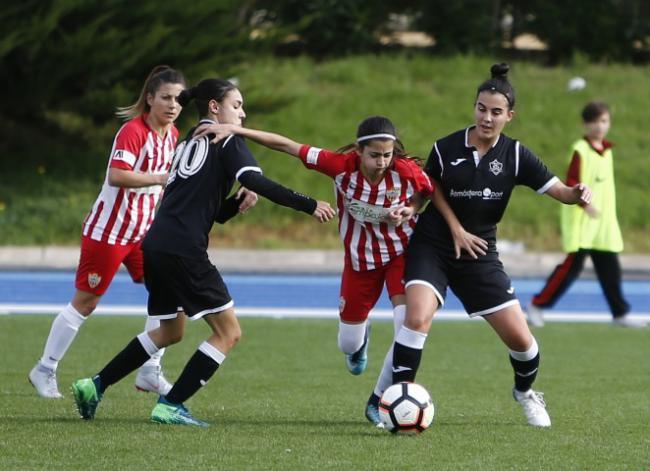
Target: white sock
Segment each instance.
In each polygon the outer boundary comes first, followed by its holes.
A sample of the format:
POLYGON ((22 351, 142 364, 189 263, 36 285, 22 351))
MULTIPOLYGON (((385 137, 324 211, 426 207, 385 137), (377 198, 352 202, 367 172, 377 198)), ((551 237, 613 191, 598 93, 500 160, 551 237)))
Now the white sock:
POLYGON ((353 354, 359 350, 363 344, 367 326, 367 321, 357 324, 349 324, 341 321, 339 322, 338 343, 339 349, 346 354, 353 354))
MULTIPOLYGON (((155 353, 141 366, 144 367, 156 367, 160 365, 161 359, 165 352, 165 348, 161 348, 155 353)), ((160 325, 160 320, 149 317, 148 315, 145 324, 144 332, 148 332, 157 329, 160 325)))
POLYGON ((141 332, 137 337, 143 348, 147 353, 151 356, 155 355, 159 350, 159 349, 155 344, 147 332, 141 332))
POLYGON ((205 341, 200 344, 198 350, 215 361, 219 366, 225 361, 226 355, 217 348, 206 341, 205 341))
POLYGON ((531 360, 536 357, 539 352, 538 345, 535 338, 531 336, 532 340, 532 343, 528 350, 521 352, 510 350, 509 351, 510 356, 516 360, 521 361, 527 361, 531 360))
POLYGON ((52 323, 51 329, 44 348, 43 354, 40 360, 41 365, 54 371, 56 371, 59 362, 63 357, 67 351, 75 337, 80 327, 86 318, 82 315, 69 303, 56 317, 52 323))
POLYGON ((412 330, 403 325, 397 334, 395 340, 396 342, 408 347, 416 349, 422 350, 428 334, 417 331, 412 330))
MULTIPOLYGON (((374 389, 374 394, 381 398, 383 393, 392 383, 393 351, 393 346, 392 343, 385 357, 381 371, 374 389)), ((394 339, 397 333, 403 325, 406 312, 406 305, 399 305, 394 307, 393 312, 394 316, 393 320, 394 324, 394 339)))

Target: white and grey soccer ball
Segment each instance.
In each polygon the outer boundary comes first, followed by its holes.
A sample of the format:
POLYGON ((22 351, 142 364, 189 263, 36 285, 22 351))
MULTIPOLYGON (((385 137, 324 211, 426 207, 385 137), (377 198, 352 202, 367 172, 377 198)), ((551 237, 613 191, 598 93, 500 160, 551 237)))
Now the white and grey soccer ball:
POLYGON ((379 402, 379 415, 385 429, 395 434, 418 434, 429 428, 433 421, 435 411, 433 402, 429 393, 424 387, 416 383, 402 382, 393 385, 386 389, 379 402))
POLYGON ((577 76, 570 79, 567 84, 567 90, 570 91, 577 91, 581 90, 585 88, 587 84, 586 80, 581 77, 577 76))

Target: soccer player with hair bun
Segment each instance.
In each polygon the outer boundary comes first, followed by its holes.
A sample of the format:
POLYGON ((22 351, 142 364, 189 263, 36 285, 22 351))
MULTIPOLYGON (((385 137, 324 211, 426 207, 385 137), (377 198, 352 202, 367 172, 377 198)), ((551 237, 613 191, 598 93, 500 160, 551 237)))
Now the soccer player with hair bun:
MULTIPOLYGON (((214 132, 216 141, 230 134, 244 136, 270 148, 298 157, 307 168, 325 174, 334 180, 339 220, 339 233, 345 249, 345 259, 340 288, 338 347, 345 354, 346 366, 351 374, 359 375, 366 369, 369 334, 368 316, 378 299, 385 283, 393 308, 395 333, 402 326, 405 310, 404 280, 404 255, 417 219, 417 212, 427 198, 433 198, 434 204, 447 206, 443 199, 438 197, 430 179, 418 164, 407 155, 392 122, 384 116, 373 116, 362 121, 358 127, 355 142, 335 152, 296 142, 288 138, 277 134, 229 125, 216 125, 200 127, 197 133, 207 135, 214 132)), ((377 426, 381 423, 378 411, 379 394, 391 384, 392 351, 388 351, 375 391, 370 397, 366 406, 366 418, 377 426)), ((470 242, 463 246, 472 250, 470 242)))
MULTIPOLYGON (((200 344, 171 389, 161 394, 151 414, 151 421, 164 424, 177 424, 207 427, 207 423, 192 416, 183 404, 208 382, 240 339, 241 330, 233 307, 234 303, 218 270, 210 261, 207 253, 210 230, 215 222, 224 223, 237 214, 241 204, 238 194, 228 197, 236 181, 276 203, 310 215, 321 223, 334 218, 334 211, 327 202, 318 201, 284 187, 263 176, 261 169, 241 136, 231 136, 211 145, 208 137, 195 137, 193 128, 176 150, 166 189, 157 215, 143 243, 145 282, 149 293, 147 310, 149 317, 160 321, 160 327, 138 335, 95 376, 74 381, 72 388, 77 408, 83 419, 93 419, 98 405, 107 389, 154 356, 162 349, 181 340, 184 333, 186 318, 205 320, 211 330, 209 338, 200 344)), ((196 86, 182 92, 178 98, 181 105, 195 102, 201 123, 225 123, 240 124, 245 117, 243 96, 236 86, 226 80, 206 78, 196 86)))
POLYGON ((514 117, 515 91, 507 78, 508 64, 494 64, 491 69, 491 77, 479 86, 475 97, 473 125, 438 140, 434 144, 425 168, 447 200, 453 212, 450 217, 430 205, 419 219, 406 256, 406 314, 404 324, 395 339, 393 361, 393 382, 414 381, 419 367, 423 348, 435 311, 444 303, 447 287, 451 288, 461 301, 470 317, 483 317, 508 348, 510 361, 514 371, 513 397, 522 407, 528 423, 533 426, 548 427, 551 421, 541 394, 531 389, 540 363, 539 347, 529 328, 508 276, 505 272, 496 248, 496 229, 516 185, 525 185, 541 194, 546 194, 566 204, 588 204, 591 199, 591 191, 582 182, 568 187, 551 173, 539 158, 519 142, 501 133, 505 126, 514 117), (487 244, 487 254, 460 253, 458 241, 466 237, 465 229, 482 238, 487 244), (450 225, 449 219, 459 219, 450 225))
MULTIPOLYGON (((185 87, 185 79, 181 73, 167 66, 154 67, 146 79, 138 99, 133 105, 118 109, 117 116, 127 121, 116 134, 109 157, 106 175, 101 191, 83 224, 80 258, 75 281, 76 291, 71 301, 54 319, 41 358, 29 374, 29 379, 41 397, 61 398, 56 379, 57 368, 85 320, 94 310, 111 283, 120 265, 124 264, 134 282, 142 284, 144 276, 141 243, 153 220, 156 206, 166 183, 178 134, 174 123, 182 108, 178 102, 178 96, 185 87)), ((161 350, 140 368, 135 384, 139 390, 166 393, 171 387, 161 372, 160 359, 165 350, 161 350)), ((145 330, 158 328, 158 320, 146 319, 145 330)))

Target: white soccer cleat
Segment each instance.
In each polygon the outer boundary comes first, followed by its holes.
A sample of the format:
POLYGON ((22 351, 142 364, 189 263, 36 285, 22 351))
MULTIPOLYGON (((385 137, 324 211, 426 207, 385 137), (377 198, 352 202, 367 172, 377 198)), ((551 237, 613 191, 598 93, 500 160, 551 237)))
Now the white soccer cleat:
POLYGON ((615 326, 631 328, 643 328, 647 327, 647 323, 630 319, 627 315, 617 317, 613 317, 612 322, 615 326))
POLYGON ((544 326, 544 317, 543 310, 537 306, 531 303, 529 303, 526 309, 527 319, 530 325, 537 327, 541 327, 544 326))
POLYGON ((164 397, 171 390, 172 386, 164 376, 160 365, 153 366, 147 365, 141 367, 139 370, 135 380, 135 388, 144 392, 154 392, 164 397))
POLYGON ((543 393, 530 389, 526 392, 520 392, 513 388, 513 397, 523 408, 523 410, 529 424, 536 427, 551 427, 551 421, 546 409, 546 405, 543 399, 543 393))
POLYGON ((30 382, 34 387, 39 395, 44 398, 57 399, 63 398, 63 395, 59 392, 55 373, 54 371, 44 367, 38 362, 30 372, 28 378, 30 382))

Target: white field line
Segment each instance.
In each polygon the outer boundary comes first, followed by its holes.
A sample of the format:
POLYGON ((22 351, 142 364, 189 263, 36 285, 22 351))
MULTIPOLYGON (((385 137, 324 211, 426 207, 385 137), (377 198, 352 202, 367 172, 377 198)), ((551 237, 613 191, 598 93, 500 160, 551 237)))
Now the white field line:
MULTIPOLYGON (((234 306, 238 317, 300 318, 338 319, 338 310, 325 308, 319 309, 247 307, 234 306)), ((607 312, 546 311, 544 318, 546 322, 589 322, 602 323, 611 321, 611 315, 607 312)), ((44 315, 52 315, 61 311, 65 305, 47 304, 0 304, 0 314, 7 315, 39 314, 44 315)), ((146 315, 146 307, 141 305, 99 305, 93 315, 140 316, 146 315)), ((435 319, 454 321, 470 320, 463 310, 443 310, 436 314, 435 319)), ((371 312, 371 319, 388 320, 392 319, 392 311, 387 309, 376 309, 371 312)), ((632 320, 650 320, 650 312, 636 312, 629 315, 632 320)))

